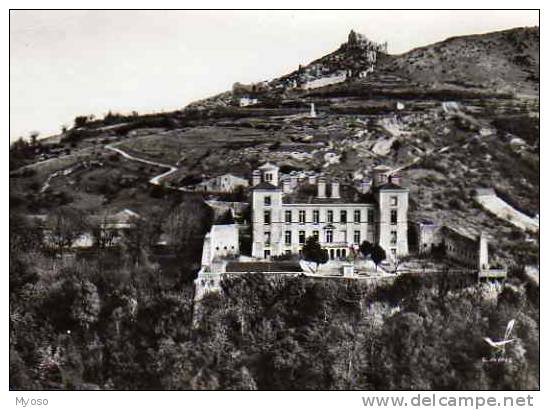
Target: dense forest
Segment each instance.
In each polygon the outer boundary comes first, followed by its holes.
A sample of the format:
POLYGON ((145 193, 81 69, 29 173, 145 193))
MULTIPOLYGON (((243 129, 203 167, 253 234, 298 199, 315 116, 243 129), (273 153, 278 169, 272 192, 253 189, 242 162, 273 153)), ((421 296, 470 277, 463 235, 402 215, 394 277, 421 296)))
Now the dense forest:
MULTIPOLYGON (((345 279, 320 280, 311 278, 253 274, 229 277, 223 283, 223 293, 208 295, 193 307, 192 271, 183 269, 176 275, 169 275, 145 245, 137 255, 128 248, 98 250, 100 257, 81 255, 53 256, 41 250, 39 235, 34 228, 14 214, 10 220, 10 389, 336 389, 537 389, 539 381, 539 289, 514 278, 501 285, 476 283, 472 278, 443 275, 432 277, 402 276, 391 283, 377 284, 345 279), (508 347, 503 360, 497 360, 484 338, 500 339, 510 318, 516 320, 514 336, 518 339, 508 347)), ((123 243, 135 243, 135 234, 123 243)))

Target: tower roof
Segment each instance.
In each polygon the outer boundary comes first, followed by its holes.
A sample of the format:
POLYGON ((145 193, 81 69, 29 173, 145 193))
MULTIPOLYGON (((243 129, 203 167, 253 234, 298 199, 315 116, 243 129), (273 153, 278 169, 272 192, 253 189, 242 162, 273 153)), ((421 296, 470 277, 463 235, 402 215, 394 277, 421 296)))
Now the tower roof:
POLYGON ((260 170, 269 170, 274 169, 278 170, 279 168, 278 166, 272 163, 268 162, 259 167, 260 170))
POLYGON ((389 182, 377 187, 378 190, 390 190, 394 191, 395 190, 404 191, 408 191, 408 189, 396 184, 389 182))
POLYGON ((265 182, 265 181, 256 185, 251 189, 256 190, 279 190, 280 188, 268 182, 265 182))

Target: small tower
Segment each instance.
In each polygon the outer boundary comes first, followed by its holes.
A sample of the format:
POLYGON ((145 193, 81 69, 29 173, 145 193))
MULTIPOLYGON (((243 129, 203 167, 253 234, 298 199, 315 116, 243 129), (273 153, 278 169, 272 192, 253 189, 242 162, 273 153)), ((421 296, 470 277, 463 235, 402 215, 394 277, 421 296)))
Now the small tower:
POLYGON ((279 180, 279 167, 274 164, 270 163, 265 163, 267 164, 262 165, 259 169, 261 173, 263 182, 266 182, 272 185, 277 186, 278 186, 279 180))

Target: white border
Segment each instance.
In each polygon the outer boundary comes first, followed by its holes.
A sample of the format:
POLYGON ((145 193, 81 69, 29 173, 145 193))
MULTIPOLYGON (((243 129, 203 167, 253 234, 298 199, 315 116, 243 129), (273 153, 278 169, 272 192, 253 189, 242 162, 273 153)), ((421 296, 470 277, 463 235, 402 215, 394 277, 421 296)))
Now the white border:
MULTIPOLYGON (((1 248, 4 264, 2 301, 3 311, 1 317, 2 342, 1 346, 3 371, 0 384, 1 388, 0 404, 2 409, 21 408, 15 404, 16 397, 21 396, 28 398, 47 398, 51 409, 75 409, 90 410, 118 408, 146 409, 164 407, 184 409, 198 408, 203 409, 289 409, 300 408, 337 410, 351 408, 364 408, 361 397, 373 393, 353 392, 35 392, 8 392, 8 354, 9 348, 8 315, 8 225, 9 204, 7 198, 2 204, 4 234, 1 248)), ((151 2, 136 0, 130 2, 97 0, 76 3, 65 0, 47 1, 30 0, 26 1, 8 1, 5 13, 0 21, 5 37, 1 44, 3 58, 9 56, 8 8, 168 8, 240 8, 324 8, 388 8, 392 9, 407 8, 441 8, 442 1, 387 1, 376 3, 347 0, 337 2, 322 0, 311 2, 300 2, 285 0, 266 2, 206 0, 185 3, 165 0, 151 2)), ((472 392, 471 396, 518 396, 530 394, 534 397, 535 408, 548 408, 549 400, 546 393, 549 389, 547 373, 547 349, 542 349, 541 384, 546 388, 539 392, 492 392, 488 393, 472 392)), ((463 0, 450 5, 458 8, 539 9, 545 4, 540 1, 517 1, 501 0, 497 2, 463 0)), ((9 103, 8 84, 5 79, 2 84, 5 90, 2 105, 6 129, 9 123, 9 103)), ((541 32, 541 66, 544 67, 544 57, 549 46, 549 39, 543 39, 544 28, 541 32)), ((418 394, 410 392, 386 392, 387 395, 412 397, 418 394)), ((1 65, 1 78, 8 79, 8 61, 1 65)), ((546 180, 541 178, 541 198, 548 194, 546 180)), ((541 128, 542 142, 547 128, 546 116, 542 116, 541 128)), ((541 93, 547 97, 547 82, 542 81, 541 93)), ((542 318, 548 318, 546 304, 542 303, 542 318)), ((8 193, 8 180, 3 180, 2 192, 8 193)), ((541 173, 545 177, 547 168, 542 161, 541 173)), ((546 258, 542 252, 541 265, 546 266, 546 258)), ((549 211, 542 202, 541 214, 546 215, 545 210, 549 211)), ((543 8, 539 25, 546 18, 543 8)), ((542 289, 542 302, 548 294, 542 289)), ((8 145, 9 128, 4 136, 8 145)), ((541 340, 545 341, 545 333, 541 332, 541 340)), ((8 160, 4 165, 8 169, 8 160)), ((466 392, 455 392, 462 395, 466 392)), ((452 394, 451 392, 437 394, 452 394)))

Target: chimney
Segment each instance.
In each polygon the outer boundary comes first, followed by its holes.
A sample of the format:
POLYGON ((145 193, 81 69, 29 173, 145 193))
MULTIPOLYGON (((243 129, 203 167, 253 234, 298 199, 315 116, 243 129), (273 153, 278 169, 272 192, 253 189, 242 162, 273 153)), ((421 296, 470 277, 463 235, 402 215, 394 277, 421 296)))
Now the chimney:
POLYGON ((374 186, 379 186, 385 184, 388 180, 388 173, 392 170, 388 167, 381 165, 376 167, 373 170, 373 182, 374 186))
POLYGON ((332 182, 331 187, 331 197, 334 198, 340 198, 340 186, 339 182, 332 182))
POLYGON ((318 198, 326 198, 326 180, 324 177, 320 177, 318 183, 318 198))
POLYGON ((401 176, 397 174, 395 174, 390 177, 390 182, 397 185, 400 185, 401 180, 401 176))
POLYGON ((290 193, 292 191, 291 187, 291 183, 290 179, 287 178, 283 180, 283 193, 290 193))
POLYGON ((252 186, 254 186, 258 185, 261 181, 261 171, 259 170, 254 170, 252 174, 252 186))
POLYGON ((365 194, 370 190, 372 182, 370 179, 363 179, 360 183, 360 192, 364 194, 365 194))
POLYGON ((291 184, 291 188, 293 189, 297 188, 298 184, 298 179, 297 175, 292 175, 290 178, 291 184))

